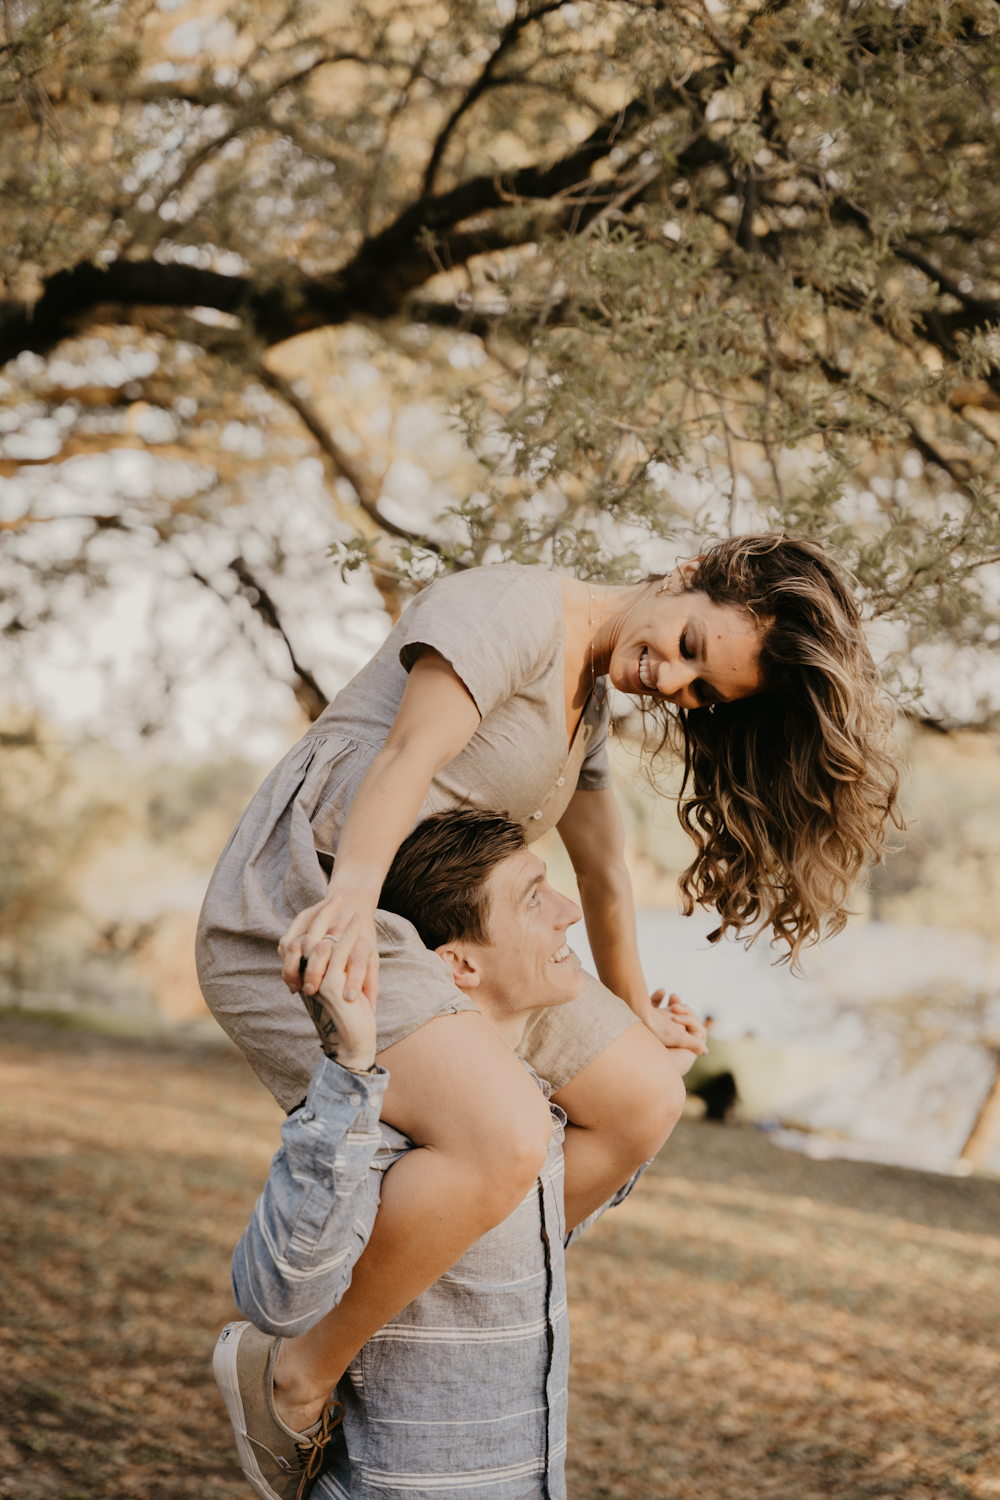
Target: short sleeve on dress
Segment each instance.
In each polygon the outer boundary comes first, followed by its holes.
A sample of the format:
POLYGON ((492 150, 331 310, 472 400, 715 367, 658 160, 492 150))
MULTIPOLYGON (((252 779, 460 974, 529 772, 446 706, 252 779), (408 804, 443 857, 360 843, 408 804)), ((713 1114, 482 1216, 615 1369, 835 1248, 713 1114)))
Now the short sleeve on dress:
POLYGON ((419 595, 400 620, 406 634, 398 656, 402 665, 409 672, 422 646, 432 646, 454 669, 474 699, 482 719, 537 675, 564 633, 561 597, 553 587, 552 576, 543 570, 518 565, 502 564, 476 568, 440 579, 419 595))
POLYGON ((577 790, 593 791, 605 789, 613 785, 608 750, 610 715, 606 678, 598 678, 597 690, 594 696, 595 706, 592 737, 583 760, 577 782, 577 790))

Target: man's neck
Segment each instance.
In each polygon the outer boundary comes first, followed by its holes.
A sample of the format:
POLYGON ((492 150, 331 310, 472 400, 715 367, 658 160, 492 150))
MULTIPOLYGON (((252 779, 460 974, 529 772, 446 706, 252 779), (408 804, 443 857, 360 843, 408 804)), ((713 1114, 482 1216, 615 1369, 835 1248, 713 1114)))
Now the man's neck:
POLYGON ((501 1007, 492 1005, 487 998, 479 995, 474 997, 476 1003, 485 1017, 505 1042, 515 1051, 523 1039, 529 1012, 509 1012, 501 1007))

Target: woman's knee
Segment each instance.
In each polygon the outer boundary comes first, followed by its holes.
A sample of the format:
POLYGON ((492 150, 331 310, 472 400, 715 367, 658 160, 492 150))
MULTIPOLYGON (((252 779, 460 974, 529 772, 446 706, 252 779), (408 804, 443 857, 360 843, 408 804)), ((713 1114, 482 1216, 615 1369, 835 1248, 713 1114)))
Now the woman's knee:
POLYGON ((612 1134, 623 1165, 640 1166, 662 1147, 681 1115, 685 1097, 684 1081, 669 1053, 644 1025, 637 1023, 617 1038, 553 1098, 576 1126, 612 1134))
POLYGON ((682 1077, 668 1050, 644 1027, 640 1027, 652 1044, 651 1048, 642 1047, 644 1055, 641 1063, 637 1062, 632 1109, 628 1119, 627 1134, 632 1143, 636 1164, 648 1160, 659 1151, 671 1133, 682 1113, 686 1092, 682 1077))
POLYGON ((463 1211, 475 1223, 477 1235, 487 1232, 508 1217, 530 1192, 545 1163, 551 1141, 552 1118, 542 1094, 533 1085, 534 1099, 519 1101, 521 1108, 512 1109, 509 1103, 498 1109, 489 1098, 463 1121, 450 1114, 447 1124, 439 1121, 429 1144, 462 1201, 463 1211))
POLYGON ((494 1202, 500 1212, 497 1223, 520 1203, 542 1170, 551 1144, 552 1117, 544 1098, 536 1088, 534 1098, 520 1100, 517 1110, 486 1108, 478 1112, 473 1137, 456 1133, 448 1145, 451 1155, 462 1162, 471 1190, 475 1191, 484 1207, 494 1202))

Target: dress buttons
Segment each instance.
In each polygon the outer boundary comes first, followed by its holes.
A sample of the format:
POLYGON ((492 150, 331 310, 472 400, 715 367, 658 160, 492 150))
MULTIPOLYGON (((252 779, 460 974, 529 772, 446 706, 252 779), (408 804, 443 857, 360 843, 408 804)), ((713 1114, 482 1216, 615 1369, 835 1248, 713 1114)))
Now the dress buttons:
POLYGON ((369 1097, 368 1102, 369 1106, 374 1109, 379 1108, 381 1095, 375 1094, 369 1097))
POLYGON ((560 787, 564 785, 565 780, 565 776, 560 776, 557 780, 556 785, 560 787))
POLYGON ((541 809, 532 813, 531 816, 532 820, 537 820, 541 819, 542 815, 541 809))
POLYGON ((352 1092, 349 1096, 349 1103, 354 1106, 360 1105, 362 1101, 360 1093, 352 1092))

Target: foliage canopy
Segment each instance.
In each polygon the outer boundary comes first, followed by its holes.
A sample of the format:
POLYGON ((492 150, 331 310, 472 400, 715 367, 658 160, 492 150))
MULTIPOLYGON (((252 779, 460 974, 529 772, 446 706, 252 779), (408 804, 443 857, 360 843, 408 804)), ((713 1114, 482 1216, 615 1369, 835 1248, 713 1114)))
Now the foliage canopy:
MULTIPOLYGON (((5 0, 0 161, 6 203, 0 336, 10 403, 3 474, 123 444, 147 448, 167 474, 144 511, 91 507, 73 556, 56 559, 31 539, 42 518, 30 509, 7 520, 6 629, 14 631, 37 618, 48 588, 71 575, 99 580, 102 533, 134 529, 165 547, 209 524, 258 469, 307 434, 320 453, 343 530, 341 565, 371 564, 386 601, 433 570, 514 556, 589 574, 634 575, 644 539, 780 524, 830 539, 855 571, 870 614, 894 621, 905 649, 945 640, 988 650, 1000 636, 1000 336, 1000 11, 985 0, 762 0, 757 5, 698 0, 366 0, 240 0, 229 6, 142 0, 5 0), (378 456, 339 435, 329 396, 294 367, 302 336, 354 326, 394 369, 430 342, 427 378, 456 414, 476 470, 450 511, 404 525, 384 502, 378 456), (474 341, 485 357, 458 383, 434 341, 444 329, 474 341), (95 334, 118 373, 93 376, 95 334), (49 433, 49 450, 30 458, 29 425, 49 433)), ((276 607, 265 574, 236 544, 209 567, 188 566, 195 582, 251 604, 265 625, 284 634, 302 698, 315 709, 323 695, 291 645, 296 624, 276 607)))

